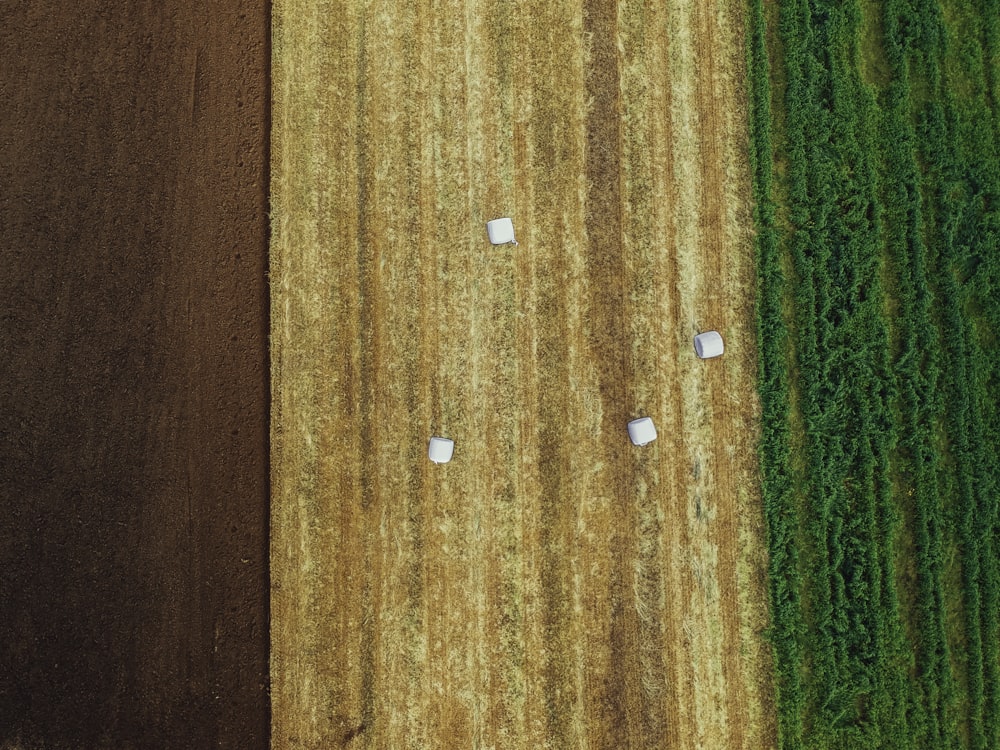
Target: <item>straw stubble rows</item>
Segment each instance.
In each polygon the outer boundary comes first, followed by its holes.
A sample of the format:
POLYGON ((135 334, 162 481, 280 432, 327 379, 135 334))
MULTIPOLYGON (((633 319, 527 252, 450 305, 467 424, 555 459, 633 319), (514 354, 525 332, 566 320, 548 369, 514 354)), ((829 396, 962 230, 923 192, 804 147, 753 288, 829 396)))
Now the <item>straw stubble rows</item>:
POLYGON ((766 625, 762 526, 755 458, 757 408, 752 324, 753 280, 743 83, 743 11, 738 4, 468 0, 464 3, 278 1, 275 5, 272 245, 273 333, 272 686, 274 747, 478 748, 758 748, 774 745, 769 659, 761 634, 766 625), (722 360, 697 361, 690 340, 704 328, 718 328, 727 340, 722 360), (640 449, 629 444, 624 424, 643 414, 654 418, 660 439, 640 449), (511 215, 520 245, 490 247, 484 222, 511 215), (427 439, 434 433, 456 440, 453 462, 438 466, 426 460, 427 439))

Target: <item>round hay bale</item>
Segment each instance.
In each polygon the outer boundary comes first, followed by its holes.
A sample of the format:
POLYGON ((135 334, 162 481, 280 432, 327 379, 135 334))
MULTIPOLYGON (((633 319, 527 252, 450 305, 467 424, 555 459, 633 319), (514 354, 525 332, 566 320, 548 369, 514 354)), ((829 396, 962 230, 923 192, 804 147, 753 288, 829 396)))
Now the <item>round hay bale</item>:
POLYGON ((487 229, 490 242, 494 245, 499 245, 510 244, 517 245, 514 234, 513 224, 510 218, 505 217, 492 220, 487 223, 487 229))
POLYGON ((630 421, 627 426, 630 439, 633 444, 637 446, 643 446, 656 439, 657 433, 651 417, 642 417, 637 419, 630 421))
POLYGON ((713 330, 701 333, 695 336, 694 341, 695 350, 698 357, 702 359, 714 358, 722 355, 724 351, 724 344, 720 333, 713 330))
POLYGON ((454 442, 450 439, 435 436, 430 438, 428 449, 428 456, 431 461, 438 464, 446 463, 450 461, 453 455, 454 449, 454 442))

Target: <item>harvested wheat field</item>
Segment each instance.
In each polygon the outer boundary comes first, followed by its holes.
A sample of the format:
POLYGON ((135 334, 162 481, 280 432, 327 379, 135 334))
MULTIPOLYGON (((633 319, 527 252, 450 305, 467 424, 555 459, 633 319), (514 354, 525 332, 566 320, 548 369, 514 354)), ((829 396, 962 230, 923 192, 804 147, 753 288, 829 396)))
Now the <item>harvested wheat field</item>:
POLYGON ((277 1, 274 8, 272 186, 272 747, 277 748, 764 748, 776 745, 767 628, 764 543, 756 464, 758 426, 744 73, 744 7, 738 3, 467 0, 447 3, 277 1), (727 351, 721 359, 697 360, 691 338, 706 328, 722 331, 727 351), (490 246, 484 223, 499 216, 512 216, 520 245, 490 246), (627 421, 652 416, 660 437, 641 449, 628 442, 627 421), (455 440, 454 459, 439 466, 426 458, 432 434, 455 440))

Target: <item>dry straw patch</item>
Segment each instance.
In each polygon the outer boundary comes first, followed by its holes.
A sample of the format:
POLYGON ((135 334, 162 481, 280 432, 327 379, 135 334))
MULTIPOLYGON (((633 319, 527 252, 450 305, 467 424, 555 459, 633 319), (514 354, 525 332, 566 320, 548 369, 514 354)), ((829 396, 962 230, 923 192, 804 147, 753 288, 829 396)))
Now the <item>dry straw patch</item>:
POLYGON ((767 652, 758 634, 766 625, 762 528, 756 477, 752 277, 740 6, 576 0, 468 0, 462 3, 276 1, 274 25, 272 654, 273 746, 277 748, 769 747, 775 743, 767 652), (712 363, 695 360, 690 336, 706 326, 722 330, 728 355, 712 363), (628 445, 624 422, 643 413, 655 417, 661 439, 641 450, 628 445), (495 249, 486 243, 484 222, 499 215, 513 216, 520 246, 495 249), (424 453, 431 433, 456 439, 455 460, 434 467, 424 453))

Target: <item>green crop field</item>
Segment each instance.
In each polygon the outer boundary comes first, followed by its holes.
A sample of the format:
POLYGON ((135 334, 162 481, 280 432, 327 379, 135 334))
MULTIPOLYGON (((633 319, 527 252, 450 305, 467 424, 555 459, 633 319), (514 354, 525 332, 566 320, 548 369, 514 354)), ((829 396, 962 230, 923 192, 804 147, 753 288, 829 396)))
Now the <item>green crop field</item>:
POLYGON ((770 557, 769 578, 781 748, 1000 748, 997 478, 1000 431, 995 394, 1000 390, 997 332, 1000 261, 1000 117, 1000 4, 995 0, 844 2, 837 0, 752 0, 749 18, 748 55, 758 274, 759 379, 763 424, 760 449, 770 557))

